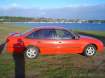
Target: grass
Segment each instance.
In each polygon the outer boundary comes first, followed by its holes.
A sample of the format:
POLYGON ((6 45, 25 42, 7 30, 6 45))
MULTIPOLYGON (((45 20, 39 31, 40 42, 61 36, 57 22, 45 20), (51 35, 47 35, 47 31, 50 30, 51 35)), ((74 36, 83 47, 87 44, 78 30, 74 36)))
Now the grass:
MULTIPOLYGON (((88 58, 78 54, 62 55, 43 55, 43 56, 41 55, 36 59, 31 60, 26 58, 25 59, 23 58, 19 55, 12 55, 7 53, 5 49, 4 49, 0 55, 0 78, 14 78, 16 74, 17 75, 25 75, 26 78, 104 78, 105 76, 105 50, 104 53, 98 53, 93 57, 88 58), (20 72, 20 73, 18 72, 19 70, 20 72), (16 58, 17 57, 19 58, 16 58)), ((21 26, 18 27, 12 24, 0 24, 0 43, 3 43, 8 34, 8 33, 13 32, 21 32, 25 31, 30 28, 29 27, 21 26)), ((99 36, 105 36, 105 32, 99 31, 82 31, 88 34, 99 36)), ((81 31, 80 31, 76 31, 80 33, 81 31)))

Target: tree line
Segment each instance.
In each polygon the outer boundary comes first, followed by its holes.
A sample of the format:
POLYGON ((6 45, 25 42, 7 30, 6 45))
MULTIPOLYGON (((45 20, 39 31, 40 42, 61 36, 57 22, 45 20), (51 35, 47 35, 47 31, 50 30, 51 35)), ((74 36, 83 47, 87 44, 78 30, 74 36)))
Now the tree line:
POLYGON ((65 22, 78 23, 105 23, 105 20, 87 20, 75 19, 71 19, 57 18, 43 18, 45 17, 39 18, 26 17, 22 17, 10 16, 0 16, 0 22, 65 22))

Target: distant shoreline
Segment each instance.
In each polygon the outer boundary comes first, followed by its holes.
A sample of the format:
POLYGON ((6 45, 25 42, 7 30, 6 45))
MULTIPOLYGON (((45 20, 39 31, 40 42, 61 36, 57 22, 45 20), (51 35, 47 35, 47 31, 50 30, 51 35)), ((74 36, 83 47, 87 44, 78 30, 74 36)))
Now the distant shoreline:
MULTIPOLYGON (((82 24, 87 22, 1 22, 0 23, 61 23, 65 24, 64 23, 66 24, 69 23, 67 24, 74 23, 82 24)), ((92 23, 89 24, 102 24, 104 23, 99 23, 96 22, 92 23)), ((87 24, 88 24, 89 23, 87 23, 87 24)))
POLYGON ((40 18, 35 18, 29 17, 31 18, 27 17, 19 17, 13 16, 15 17, 11 16, 0 16, 0 22, 3 23, 19 23, 17 22, 21 23, 19 22, 26 23, 96 23, 100 24, 101 23, 105 23, 105 20, 101 20, 95 19, 93 20, 89 19, 91 20, 85 19, 76 19, 68 18, 70 19, 62 18, 42 18, 44 17, 40 18))

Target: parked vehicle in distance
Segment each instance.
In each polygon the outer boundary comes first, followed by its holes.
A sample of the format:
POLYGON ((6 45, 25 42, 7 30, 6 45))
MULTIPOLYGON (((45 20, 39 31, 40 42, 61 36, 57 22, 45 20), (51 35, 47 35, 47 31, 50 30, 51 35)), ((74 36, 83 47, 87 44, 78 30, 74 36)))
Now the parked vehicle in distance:
POLYGON ((92 56, 96 54, 96 52, 102 52, 104 47, 103 43, 99 40, 91 37, 80 35, 72 31, 64 29, 65 28, 59 27, 36 27, 38 28, 34 28, 30 30, 29 31, 22 34, 18 33, 12 33, 12 34, 8 36, 7 40, 7 44, 6 48, 9 53, 24 53, 28 58, 33 59, 31 58, 35 58, 41 54, 45 54, 49 55, 56 54, 72 54, 70 53, 74 54, 77 53, 82 54, 86 56, 92 56))

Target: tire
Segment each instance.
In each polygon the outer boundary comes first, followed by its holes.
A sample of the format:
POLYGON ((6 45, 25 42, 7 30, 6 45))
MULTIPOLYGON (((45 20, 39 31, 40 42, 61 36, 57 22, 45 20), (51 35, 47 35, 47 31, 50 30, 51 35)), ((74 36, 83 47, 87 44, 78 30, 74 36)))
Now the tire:
POLYGON ((25 52, 25 56, 30 59, 36 59, 39 55, 39 49, 38 48, 33 46, 30 46, 26 48, 25 52))
POLYGON ((88 57, 93 56, 96 54, 96 47, 95 46, 90 44, 91 45, 86 46, 84 50, 83 55, 88 57))

